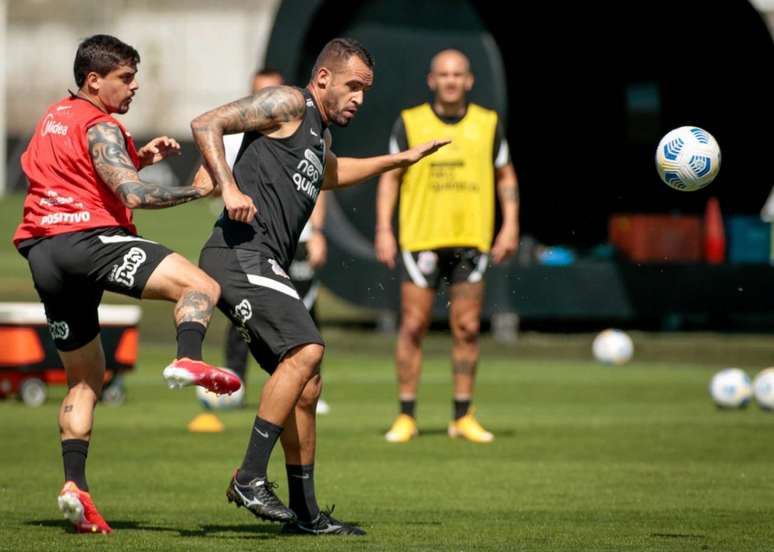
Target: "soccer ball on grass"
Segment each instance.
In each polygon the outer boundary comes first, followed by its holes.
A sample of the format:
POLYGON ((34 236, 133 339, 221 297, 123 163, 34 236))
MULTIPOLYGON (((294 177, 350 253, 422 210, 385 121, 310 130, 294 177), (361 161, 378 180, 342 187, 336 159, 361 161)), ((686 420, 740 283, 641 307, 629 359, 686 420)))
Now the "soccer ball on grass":
POLYGON ((774 410, 774 368, 766 368, 757 375, 753 382, 753 390, 755 399, 759 406, 765 410, 774 410))
POLYGON ((744 408, 749 402, 753 393, 750 379, 746 372, 737 368, 727 368, 715 374, 711 380, 709 389, 711 397, 717 406, 721 408, 744 408))
POLYGON ((592 351, 595 359, 603 363, 620 365, 626 363, 633 357, 634 347, 632 340, 625 332, 615 329, 606 329, 598 334, 593 341, 592 346, 592 351))

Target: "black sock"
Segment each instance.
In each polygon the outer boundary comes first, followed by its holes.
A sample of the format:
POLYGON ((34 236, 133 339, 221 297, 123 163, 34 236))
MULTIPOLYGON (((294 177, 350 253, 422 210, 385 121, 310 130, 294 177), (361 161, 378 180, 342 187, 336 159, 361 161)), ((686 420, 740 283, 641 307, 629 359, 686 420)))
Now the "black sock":
POLYGON ((65 481, 72 481, 77 485, 80 490, 88 491, 88 485, 86 481, 85 468, 89 445, 88 441, 77 439, 68 439, 61 442, 64 470, 65 481))
POLYGON ((410 400, 400 400, 400 413, 415 418, 415 412, 416 402, 415 398, 410 400))
POLYGON ((254 424, 245 457, 238 473, 237 479, 239 483, 246 484, 257 478, 265 480, 267 476, 267 469, 270 455, 282 430, 282 428, 256 416, 254 424))
POLYGON ((459 419, 463 417, 467 414, 470 407, 471 399, 464 400, 460 400, 454 399, 454 418, 455 420, 459 419))
POLYGON ((177 358, 188 358, 192 360, 202 360, 202 345, 206 332, 206 327, 200 323, 196 322, 184 322, 177 326, 177 358))
POLYGON ((314 464, 308 465, 286 465, 286 470, 288 479, 289 497, 289 508, 295 512, 299 519, 306 522, 314 520, 319 515, 319 507, 316 500, 314 484, 314 464))

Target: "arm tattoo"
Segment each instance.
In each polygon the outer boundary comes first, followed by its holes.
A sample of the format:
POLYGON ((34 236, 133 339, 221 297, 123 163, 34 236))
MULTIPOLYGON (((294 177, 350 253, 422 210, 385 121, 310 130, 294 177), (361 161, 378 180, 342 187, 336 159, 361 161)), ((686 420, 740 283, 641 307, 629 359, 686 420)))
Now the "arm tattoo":
POLYGON ((255 110, 258 116, 274 122, 275 124, 292 121, 303 116, 305 109, 305 102, 302 94, 296 90, 288 87, 270 87, 253 96, 250 106, 247 107, 248 121, 250 120, 251 109, 255 110))
POLYGON ((65 413, 68 413, 72 411, 73 409, 73 405, 65 405, 63 409, 64 414, 65 413))
POLYGON ((187 202, 202 196, 202 191, 190 186, 178 187, 173 188, 141 181, 128 153, 123 135, 117 125, 110 123, 100 123, 90 128, 87 133, 90 154, 96 171, 105 184, 118 196, 128 208, 164 208, 187 202))
POLYGON ((206 327, 209 323, 214 306, 214 301, 209 295, 200 291, 191 290, 183 295, 178 302, 175 308, 175 316, 176 324, 179 325, 184 322, 196 322, 200 323, 206 327))
POLYGON ((252 131, 269 132, 277 129, 281 124, 302 118, 306 109, 303 94, 297 89, 286 86, 266 88, 253 95, 219 107, 195 118, 191 124, 194 139, 205 161, 211 170, 216 184, 221 186, 231 179, 230 172, 226 163, 222 135, 227 134, 252 131))

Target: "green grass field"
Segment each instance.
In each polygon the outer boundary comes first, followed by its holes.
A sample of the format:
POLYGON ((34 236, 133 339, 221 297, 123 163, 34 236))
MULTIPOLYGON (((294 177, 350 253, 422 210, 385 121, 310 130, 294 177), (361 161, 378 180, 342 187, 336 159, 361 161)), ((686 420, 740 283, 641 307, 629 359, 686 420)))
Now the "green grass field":
MULTIPOLYGON (((476 400, 480 419, 498 438, 489 446, 448 440, 445 430, 451 408, 447 335, 430 336, 418 409, 421 438, 404 445, 386 444, 382 436, 396 413, 390 337, 328 329, 324 395, 334 410, 320 419, 317 469, 318 497, 321 505, 337 504, 335 516, 361 524, 370 534, 364 538, 288 538, 278 535, 279 526, 260 522, 225 502, 225 489, 232 471, 241 461, 264 375, 253 367, 249 384, 250 408, 221 414, 227 430, 220 434, 191 434, 185 426, 200 410, 192 390, 167 391, 159 373, 175 351, 170 304, 147 302, 143 303, 142 342, 138 367, 127 379, 129 398, 122 407, 100 406, 87 469, 96 503, 117 532, 110 536, 72 535, 56 509, 56 496, 63 479, 55 416, 64 388, 52 388, 49 402, 35 410, 12 400, 0 401, 0 551, 139 550, 413 550, 668 551, 672 550, 753 551, 774 550, 774 476, 772 470, 774 416, 752 406, 745 411, 717 411, 705 392, 712 372, 725 366, 739 366, 753 372, 773 363, 774 339, 768 336, 634 334, 637 361, 623 367, 605 367, 589 361, 590 335, 525 335, 517 344, 505 347, 485 339, 476 400)), ((214 217, 205 202, 162 212, 138 212, 140 231, 195 259, 214 217)), ((0 300, 35 300, 26 265, 6 240, 0 246, 0 300)), ((0 201, 0 234, 9 237, 20 215, 20 197, 0 201)), ((327 296, 320 307, 323 318, 359 313, 327 296)), ((220 360, 221 316, 208 336, 207 358, 220 360)), ((278 446, 269 472, 280 482, 279 496, 287 495, 281 450, 278 446)), ((116 295, 105 295, 109 302, 132 302, 116 295)))
MULTIPOLYGON (((128 378, 129 400, 121 407, 100 407, 87 470, 96 503, 117 532, 108 537, 71 535, 54 502, 63 477, 55 422, 59 387, 45 406, 34 410, 11 400, 0 403, 0 535, 0 550, 277 550, 295 547, 318 550, 714 550, 771 550, 774 540, 771 461, 774 445, 770 437, 774 416, 752 406, 745 411, 716 411, 706 395, 707 382, 716 365, 642 360, 614 369, 585 360, 571 360, 582 338, 564 344, 557 338, 527 337, 525 358, 520 358, 519 345, 505 350, 487 341, 477 394, 481 421, 498 436, 491 446, 449 440, 444 431, 450 411, 450 383, 445 336, 432 337, 419 402, 420 438, 405 445, 388 444, 381 437, 396 411, 389 340, 369 335, 351 336, 333 333, 325 368, 325 398, 332 404, 332 414, 320 418, 317 478, 320 504, 337 504, 336 515, 362 524, 370 534, 365 538, 289 538, 278 535, 279 526, 260 522, 225 502, 224 492, 232 469, 239 464, 246 444, 262 373, 253 369, 249 385, 251 408, 221 414, 227 429, 223 434, 191 434, 185 424, 200 411, 192 390, 166 390, 159 373, 170 353, 170 346, 143 345, 139 369, 128 378), (549 341, 558 355, 544 354, 549 341)), ((269 472, 280 481, 280 497, 286 494, 281 449, 277 449, 269 472)), ((672 342, 640 336, 653 349, 680 349, 672 342)))

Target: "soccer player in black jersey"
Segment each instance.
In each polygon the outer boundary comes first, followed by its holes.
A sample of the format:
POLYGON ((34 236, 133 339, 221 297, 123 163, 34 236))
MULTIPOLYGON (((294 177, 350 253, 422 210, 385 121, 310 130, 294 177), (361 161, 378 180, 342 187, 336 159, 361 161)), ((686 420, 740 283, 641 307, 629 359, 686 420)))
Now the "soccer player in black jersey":
POLYGON ((432 141, 399 153, 363 159, 337 158, 331 151, 330 124, 346 127, 356 114, 373 82, 373 58, 356 40, 337 38, 328 43, 319 54, 306 89, 284 86, 267 88, 252 96, 220 107, 193 119, 192 132, 214 186, 221 187, 225 208, 201 254, 199 265, 221 285, 219 308, 238 326, 254 357, 271 376, 262 389, 259 408, 242 465, 234 474, 227 490, 228 499, 263 519, 285 522, 282 532, 300 534, 366 534, 361 528, 338 521, 319 509, 314 493, 315 405, 321 393, 320 365, 325 344, 287 275, 300 234, 314 206, 320 190, 355 185, 391 169, 406 167, 437 151, 449 141, 432 141), (290 499, 289 509, 277 498, 266 475, 269 457, 278 437, 285 453, 290 499), (223 134, 246 133, 232 173, 224 157, 223 134))

